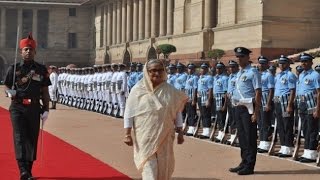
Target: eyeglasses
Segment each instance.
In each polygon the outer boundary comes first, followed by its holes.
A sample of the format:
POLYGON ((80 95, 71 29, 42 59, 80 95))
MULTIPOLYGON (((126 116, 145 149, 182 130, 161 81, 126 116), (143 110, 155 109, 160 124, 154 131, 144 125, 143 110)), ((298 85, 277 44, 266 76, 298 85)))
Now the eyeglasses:
POLYGON ((148 72, 154 74, 158 72, 159 73, 163 73, 164 71, 164 69, 162 68, 160 69, 149 69, 148 72))

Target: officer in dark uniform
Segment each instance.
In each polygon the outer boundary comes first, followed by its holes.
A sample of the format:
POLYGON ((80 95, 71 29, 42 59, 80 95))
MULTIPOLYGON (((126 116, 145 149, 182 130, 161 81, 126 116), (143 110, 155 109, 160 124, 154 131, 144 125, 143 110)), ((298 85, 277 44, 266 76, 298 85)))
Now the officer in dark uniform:
POLYGON ((14 72, 14 65, 11 65, 8 70, 5 81, 6 91, 12 100, 9 110, 10 112, 13 129, 14 145, 16 158, 20 171, 20 179, 23 180, 32 179, 32 175, 31 173, 33 162, 36 158, 37 150, 37 146, 40 124, 40 117, 44 121, 48 118, 49 110, 49 99, 48 86, 51 85, 48 72, 46 67, 34 61, 36 43, 30 34, 28 38, 20 40, 20 46, 22 59, 21 62, 16 64, 16 71, 14 72), (12 93, 10 89, 12 86, 16 93, 12 93), (40 98, 42 101, 42 108, 40 104, 40 98), (15 79, 12 78, 15 72, 15 79))
POLYGON ((261 76, 257 69, 252 67, 249 62, 250 57, 248 55, 252 52, 248 49, 243 47, 238 47, 234 49, 234 50, 240 66, 241 68, 237 75, 236 85, 232 99, 232 103, 235 107, 236 122, 238 133, 241 152, 241 157, 242 161, 237 167, 228 169, 232 172, 238 173, 238 175, 246 175, 253 174, 256 161, 257 147, 257 120, 259 117, 261 102, 261 76))

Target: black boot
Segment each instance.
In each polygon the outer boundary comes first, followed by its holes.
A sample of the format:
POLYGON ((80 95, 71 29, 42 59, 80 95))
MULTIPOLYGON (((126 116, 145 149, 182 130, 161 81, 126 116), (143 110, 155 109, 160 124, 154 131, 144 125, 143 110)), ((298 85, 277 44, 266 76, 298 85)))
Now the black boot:
POLYGON ((32 177, 28 169, 28 166, 26 162, 24 161, 18 160, 18 164, 20 172, 20 180, 28 180, 32 177))
POLYGON ((56 109, 56 102, 54 101, 52 101, 52 107, 49 109, 56 109))

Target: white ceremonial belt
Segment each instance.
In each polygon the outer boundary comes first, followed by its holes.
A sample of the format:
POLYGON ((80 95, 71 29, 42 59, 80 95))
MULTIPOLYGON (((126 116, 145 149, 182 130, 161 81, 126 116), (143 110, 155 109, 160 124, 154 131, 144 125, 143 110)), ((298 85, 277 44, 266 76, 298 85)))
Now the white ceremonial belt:
POLYGON ((253 98, 242 98, 241 100, 240 98, 238 102, 237 102, 234 100, 232 100, 232 105, 235 106, 245 106, 248 110, 249 114, 253 114, 254 109, 253 106, 253 98))

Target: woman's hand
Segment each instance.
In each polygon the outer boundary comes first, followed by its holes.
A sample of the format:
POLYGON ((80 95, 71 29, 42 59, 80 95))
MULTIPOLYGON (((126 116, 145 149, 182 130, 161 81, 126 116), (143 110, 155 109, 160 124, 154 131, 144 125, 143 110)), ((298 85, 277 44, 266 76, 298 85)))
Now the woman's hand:
POLYGON ((128 146, 132 146, 133 145, 133 141, 131 135, 126 135, 124 139, 124 143, 128 145, 128 146))
POLYGON ((182 131, 178 133, 177 140, 177 144, 183 144, 184 140, 183 132, 182 131))

